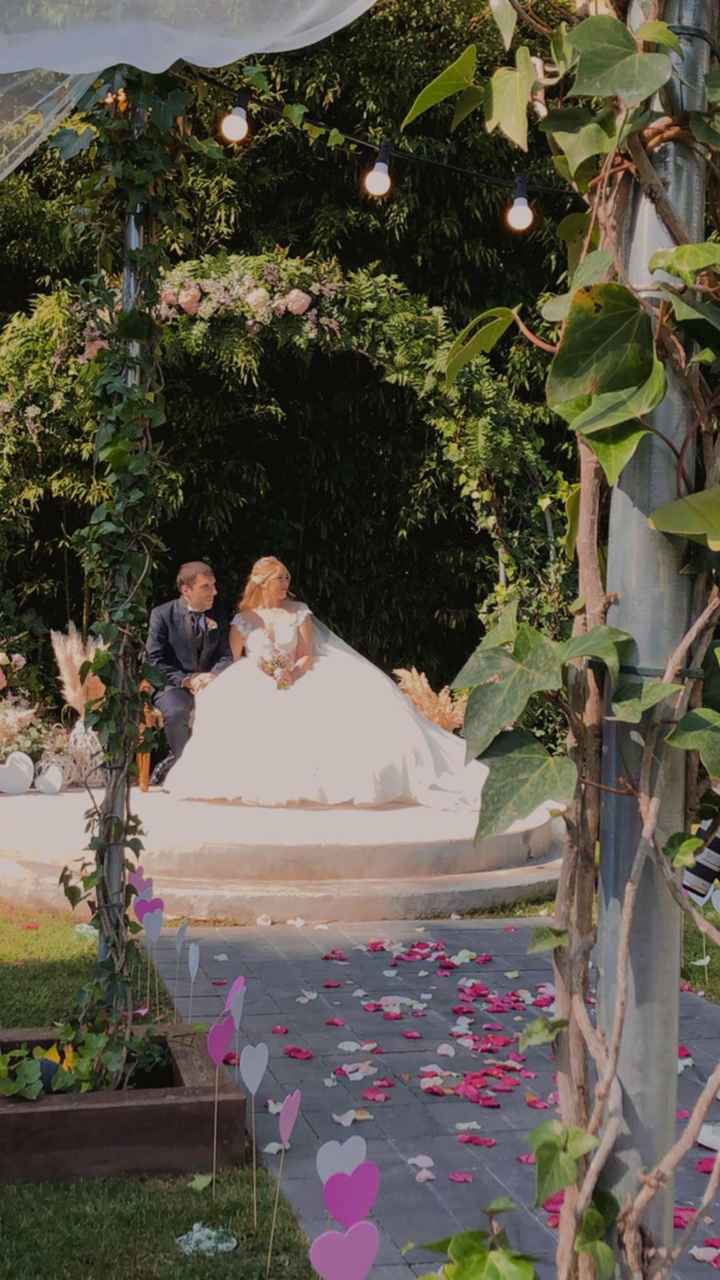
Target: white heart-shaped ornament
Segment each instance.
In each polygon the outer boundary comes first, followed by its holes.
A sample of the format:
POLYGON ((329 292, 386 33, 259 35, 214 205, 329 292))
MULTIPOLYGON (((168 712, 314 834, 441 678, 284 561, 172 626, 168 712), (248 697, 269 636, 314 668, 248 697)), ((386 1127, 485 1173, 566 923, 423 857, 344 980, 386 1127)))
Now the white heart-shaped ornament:
POLYGON ((246 1087, 253 1096, 257 1093, 266 1072, 269 1060, 269 1050, 267 1044, 261 1043, 255 1045, 246 1045, 241 1052, 240 1061, 240 1073, 246 1087))
POLYGON ((58 764, 51 764, 45 769, 35 779, 35 789, 43 794, 50 795, 56 795, 62 790, 64 779, 63 771, 58 764))
POLYGON ((199 970, 200 954, 200 950, 198 942, 190 942, 188 949, 188 967, 191 984, 195 979, 199 970))
POLYGON ((9 755, 5 764, 0 766, 0 793, 11 795, 19 795, 24 794, 29 790, 33 780, 34 768, 32 760, 23 753, 14 752, 9 755))
POLYGON ((164 915, 163 910, 156 910, 145 914, 143 918, 143 926, 147 940, 151 946, 155 946, 159 939, 162 930, 164 915))
POLYGON ((317 1154, 316 1161, 317 1172, 323 1184, 327 1181, 329 1177, 337 1173, 352 1174, 357 1167, 365 1161, 367 1152, 367 1145, 365 1139, 359 1136, 354 1136, 343 1142, 339 1142, 335 1140, 328 1141, 321 1146, 317 1154))

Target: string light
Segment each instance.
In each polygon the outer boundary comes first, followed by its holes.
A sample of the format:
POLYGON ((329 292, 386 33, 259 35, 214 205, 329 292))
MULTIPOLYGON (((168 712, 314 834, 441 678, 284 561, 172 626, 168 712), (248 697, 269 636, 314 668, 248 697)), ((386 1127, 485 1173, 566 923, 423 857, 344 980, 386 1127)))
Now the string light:
POLYGON ((379 148, 378 158, 372 169, 365 174, 363 181, 366 191, 374 197, 379 198, 387 195, 391 188, 392 184, 389 170, 389 166, 392 150, 390 143, 384 141, 379 148))
POLYGON ((511 230, 522 233, 530 229, 535 219, 534 213, 528 202, 527 195, 527 181, 523 176, 516 179, 515 198, 512 205, 506 213, 506 221, 511 230))
POLYGON ((235 144, 245 141, 249 137, 250 129, 247 112, 247 108, 249 100, 249 94, 245 93, 238 97, 236 106, 221 119, 220 126, 220 131, 225 141, 235 144))

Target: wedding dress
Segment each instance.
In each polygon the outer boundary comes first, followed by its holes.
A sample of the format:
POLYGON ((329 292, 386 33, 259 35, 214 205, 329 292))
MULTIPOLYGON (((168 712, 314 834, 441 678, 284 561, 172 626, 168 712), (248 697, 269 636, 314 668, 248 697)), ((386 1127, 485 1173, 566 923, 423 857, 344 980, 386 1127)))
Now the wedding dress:
POLYGON ((313 666, 285 689, 259 665, 273 659, 292 664, 298 651, 298 630, 310 613, 308 605, 288 600, 284 608, 247 610, 236 615, 232 624, 245 636, 245 654, 197 695, 192 737, 167 779, 168 790, 178 798, 220 799, 264 806, 299 804, 378 806, 396 802, 478 810, 487 768, 476 761, 465 765, 465 742, 423 717, 391 679, 313 618, 313 666))

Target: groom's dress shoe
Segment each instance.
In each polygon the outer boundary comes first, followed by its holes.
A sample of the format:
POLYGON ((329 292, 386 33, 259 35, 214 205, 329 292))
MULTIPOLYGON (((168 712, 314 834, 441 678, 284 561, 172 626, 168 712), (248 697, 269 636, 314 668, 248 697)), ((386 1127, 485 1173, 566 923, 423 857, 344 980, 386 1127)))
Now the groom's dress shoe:
POLYGON ((150 786, 161 786, 164 782, 170 770, 176 762, 176 758, 172 755, 170 755, 156 765, 151 775, 150 782, 150 786))

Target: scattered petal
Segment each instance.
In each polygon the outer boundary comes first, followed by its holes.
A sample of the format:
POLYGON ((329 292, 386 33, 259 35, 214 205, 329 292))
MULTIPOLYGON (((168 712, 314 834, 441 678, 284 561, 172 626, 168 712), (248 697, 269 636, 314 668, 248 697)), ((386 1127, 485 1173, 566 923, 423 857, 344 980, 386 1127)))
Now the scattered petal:
POLYGON ((458 1141, 463 1144, 471 1145, 488 1148, 493 1148, 496 1144, 496 1139, 471 1133, 462 1133, 458 1135, 458 1141))
POLYGON ((364 1101, 377 1102, 381 1103, 387 1101, 391 1098, 391 1094, 377 1087, 369 1087, 362 1092, 361 1096, 364 1101))
POLYGON ((408 1158, 407 1163, 422 1169, 426 1169, 434 1167, 434 1160, 427 1155, 421 1154, 414 1157, 408 1158))
POLYGON ((224 953, 213 956, 213 960, 220 962, 227 962, 229 959, 228 955, 224 953))
POLYGON ((277 1154, 283 1150, 283 1144, 276 1142, 270 1142, 264 1147, 262 1149, 264 1153, 277 1154))
POLYGON ((415 1180, 419 1183, 424 1183, 435 1179, 435 1174, 428 1168, 421 1168, 417 1174, 415 1180))
POLYGON ((448 1173, 448 1179, 455 1183, 472 1183, 474 1179, 474 1175, 470 1172, 458 1171, 448 1173))
POLYGON ((436 1049, 436 1053, 440 1056, 454 1057, 456 1052, 453 1046, 443 1043, 436 1049))
POLYGON ((346 1025, 346 1023, 344 1019, 338 1017, 334 1017, 325 1020, 325 1025, 335 1027, 342 1027, 346 1025))
POLYGON ((278 1024, 272 1028, 272 1034, 277 1035, 284 1035, 288 1034, 289 1028, 286 1026, 278 1024))
POLYGON ((296 1046, 290 1045, 283 1048, 283 1054, 291 1059, 304 1061, 312 1059, 314 1055, 312 1051, 296 1046))
POLYGON ((418 1040, 422 1038, 421 1033, 411 1030, 406 1030, 401 1033, 403 1037, 409 1040, 418 1040))
POLYGON ((334 1121, 344 1127, 348 1127, 352 1124, 356 1117, 356 1113, 354 1109, 351 1109, 339 1115, 332 1112, 332 1117, 334 1121))

